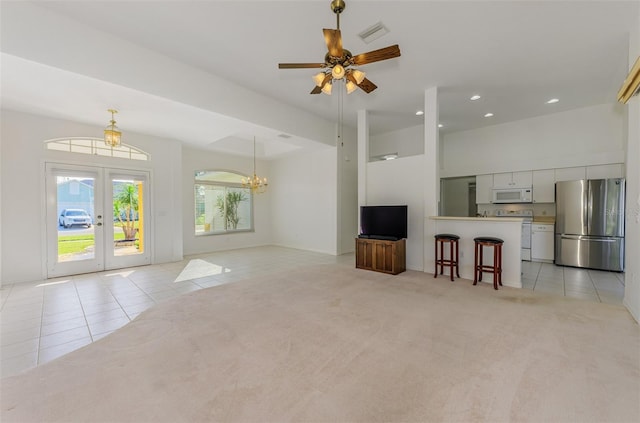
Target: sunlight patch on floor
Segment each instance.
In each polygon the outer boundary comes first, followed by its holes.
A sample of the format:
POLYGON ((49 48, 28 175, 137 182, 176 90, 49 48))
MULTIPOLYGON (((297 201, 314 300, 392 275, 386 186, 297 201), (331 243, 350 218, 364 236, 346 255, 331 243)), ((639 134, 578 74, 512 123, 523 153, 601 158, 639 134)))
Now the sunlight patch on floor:
POLYGON ((59 280, 51 281, 36 285, 36 287, 44 287, 57 285, 64 284, 72 282, 72 279, 67 279, 63 280, 59 280))
POLYGON ((180 282, 202 277, 218 275, 232 271, 230 269, 211 263, 201 259, 194 259, 189 261, 189 262, 174 281, 174 282, 180 282))

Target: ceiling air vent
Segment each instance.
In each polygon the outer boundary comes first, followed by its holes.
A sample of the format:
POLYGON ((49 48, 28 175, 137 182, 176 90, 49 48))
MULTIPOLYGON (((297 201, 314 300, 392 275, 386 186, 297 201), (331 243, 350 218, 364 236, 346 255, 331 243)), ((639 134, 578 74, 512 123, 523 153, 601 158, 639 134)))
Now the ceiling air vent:
POLYGON ((277 136, 281 138, 288 139, 292 137, 293 136, 286 134, 282 133, 277 136))
POLYGON ((380 21, 364 30, 358 34, 361 39, 367 44, 383 36, 389 32, 388 28, 380 21))

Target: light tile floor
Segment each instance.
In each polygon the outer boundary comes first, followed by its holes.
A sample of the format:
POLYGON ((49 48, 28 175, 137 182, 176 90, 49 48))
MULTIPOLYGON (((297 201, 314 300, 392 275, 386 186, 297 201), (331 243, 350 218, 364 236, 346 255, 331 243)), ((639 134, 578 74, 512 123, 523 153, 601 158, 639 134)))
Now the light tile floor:
MULTIPOLYGON (((5 286, 0 289, 0 377, 5 377, 39 365, 98 340, 126 324, 142 312, 155 304, 188 292, 270 273, 316 264, 338 264, 350 267, 354 265, 354 254, 337 256, 278 247, 259 247, 191 256, 180 262, 109 271, 5 286)), ((551 264, 523 262, 523 283, 525 288, 548 294, 562 295, 583 300, 621 304, 624 290, 623 274, 557 267, 551 264)))
POLYGON ((622 273, 557 266, 550 263, 528 262, 522 261, 522 278, 523 288, 530 289, 536 292, 548 294, 560 295, 576 299, 614 304, 621 304, 624 296, 624 274, 622 273))

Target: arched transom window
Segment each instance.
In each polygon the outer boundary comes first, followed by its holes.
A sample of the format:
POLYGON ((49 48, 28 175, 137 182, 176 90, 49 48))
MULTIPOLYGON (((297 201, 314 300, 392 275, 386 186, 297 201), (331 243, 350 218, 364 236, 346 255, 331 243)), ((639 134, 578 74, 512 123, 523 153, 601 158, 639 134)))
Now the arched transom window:
POLYGON ((81 154, 96 155, 106 157, 122 158, 127 159, 134 160, 149 161, 149 154, 134 147, 124 144, 114 148, 107 146, 102 138, 64 138, 45 141, 45 145, 48 150, 54 150, 81 154))

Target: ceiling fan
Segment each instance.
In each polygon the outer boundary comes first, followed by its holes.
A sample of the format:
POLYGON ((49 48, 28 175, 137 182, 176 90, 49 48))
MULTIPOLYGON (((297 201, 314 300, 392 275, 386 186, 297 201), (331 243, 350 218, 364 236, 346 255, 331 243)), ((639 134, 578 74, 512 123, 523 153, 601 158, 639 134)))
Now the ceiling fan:
POLYGON ((378 87, 365 77, 365 73, 354 67, 401 56, 398 44, 353 56, 349 50, 343 48, 340 27, 340 14, 345 8, 345 2, 341 0, 331 0, 331 8, 337 17, 337 29, 323 29, 324 37, 328 50, 323 63, 281 63, 277 66, 281 69, 316 68, 325 69, 313 77, 317 85, 310 94, 317 94, 321 92, 331 95, 332 81, 345 79, 347 93, 351 93, 358 87, 368 94, 378 87))

